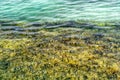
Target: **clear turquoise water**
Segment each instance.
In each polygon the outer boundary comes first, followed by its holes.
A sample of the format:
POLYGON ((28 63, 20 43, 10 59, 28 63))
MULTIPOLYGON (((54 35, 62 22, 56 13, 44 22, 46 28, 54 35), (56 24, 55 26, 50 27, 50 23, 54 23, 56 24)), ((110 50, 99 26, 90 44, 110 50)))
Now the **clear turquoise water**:
POLYGON ((120 20, 120 0, 0 0, 0 20, 6 20, 6 19, 18 21, 41 21, 52 20, 50 21, 57 20, 74 20, 78 19, 82 20, 88 20, 105 21, 113 21, 120 20))

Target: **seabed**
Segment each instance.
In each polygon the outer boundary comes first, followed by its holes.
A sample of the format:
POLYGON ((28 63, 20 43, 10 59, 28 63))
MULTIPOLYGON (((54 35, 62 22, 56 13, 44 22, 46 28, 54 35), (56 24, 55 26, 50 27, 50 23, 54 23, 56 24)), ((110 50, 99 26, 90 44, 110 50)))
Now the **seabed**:
POLYGON ((36 22, 27 24, 25 23, 18 23, 7 21, 0 21, 0 80, 120 80, 120 29, 120 25, 114 24, 115 23, 97 22, 92 22, 76 21, 44 22, 45 23, 36 22))

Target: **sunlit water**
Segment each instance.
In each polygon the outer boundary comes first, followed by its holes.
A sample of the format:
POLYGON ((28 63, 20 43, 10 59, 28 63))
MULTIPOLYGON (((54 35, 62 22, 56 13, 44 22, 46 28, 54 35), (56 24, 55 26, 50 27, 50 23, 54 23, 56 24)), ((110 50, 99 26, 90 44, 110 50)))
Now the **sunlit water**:
POLYGON ((40 21, 40 20, 44 21, 48 20, 46 21, 52 20, 50 21, 57 20, 78 20, 76 19, 83 20, 88 20, 105 21, 119 21, 120 19, 120 0, 0 0, 0 20, 4 20, 9 19, 7 20, 24 21, 40 21))

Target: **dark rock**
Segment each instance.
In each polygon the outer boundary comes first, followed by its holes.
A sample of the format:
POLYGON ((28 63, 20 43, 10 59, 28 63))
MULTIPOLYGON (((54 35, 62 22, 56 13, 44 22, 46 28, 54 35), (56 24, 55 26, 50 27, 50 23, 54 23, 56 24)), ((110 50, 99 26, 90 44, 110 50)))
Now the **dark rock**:
POLYGON ((92 44, 91 38, 89 37, 84 37, 86 38, 81 39, 85 41, 85 43, 90 44, 92 44))
POLYGON ((86 40, 86 41, 90 40, 90 37, 84 37, 86 38, 82 38, 82 40, 86 40))
POLYGON ((17 26, 19 24, 15 23, 9 22, 11 23, 1 23, 1 26, 17 26))
POLYGON ((115 23, 117 24, 114 24, 111 26, 120 27, 120 23, 115 23))
POLYGON ((33 31, 39 30, 43 27, 27 27, 29 28, 24 28, 24 30, 33 31))
POLYGON ((44 28, 52 28, 65 27, 76 27, 77 25, 78 24, 74 21, 64 21, 66 22, 58 23, 50 23, 46 22, 45 25, 46 23, 46 27, 44 28))
POLYGON ((13 22, 14 21, 6 20, 0 20, 0 24, 7 23, 13 22))
POLYGON ((70 50, 69 53, 75 53, 75 50, 70 50))
POLYGON ((86 28, 91 29, 92 27, 92 30, 95 25, 88 23, 79 23, 75 21, 64 21, 66 22, 56 23, 50 23, 46 22, 45 24, 47 28, 51 28, 62 27, 71 27, 82 28, 86 28))
POLYGON ((64 22, 61 26, 62 27, 77 27, 79 24, 77 22, 73 21, 66 21, 68 22, 64 22))
POLYGON ((20 27, 15 27, 14 30, 19 31, 24 31, 24 29, 20 27))
POLYGON ((38 22, 32 22, 34 23, 30 23, 26 25, 24 25, 25 27, 36 26, 34 27, 43 26, 43 24, 38 22))
POLYGON ((103 55, 103 52, 98 50, 94 50, 94 53, 97 54, 103 55))
POLYGON ((55 22, 52 23, 48 22, 43 23, 47 26, 55 26, 63 24, 61 23, 63 22, 57 22, 59 23, 55 22))
POLYGON ((84 23, 80 24, 81 28, 90 29, 94 29, 94 27, 95 25, 88 23, 84 23))
POLYGON ((112 26, 116 29, 120 29, 120 23, 115 23, 110 26, 112 26))
POLYGON ((4 69, 5 70, 9 67, 10 63, 11 62, 2 61, 4 62, 0 62, 0 66, 1 64, 0 69, 4 69))
POLYGON ((3 27, 0 27, 0 30, 6 31, 10 30, 23 31, 23 28, 16 26, 7 26, 3 27))
POLYGON ((57 22, 59 23, 55 22, 52 23, 48 22, 42 23, 36 22, 25 25, 25 27, 36 26, 36 27, 39 26, 44 26, 44 28, 52 28, 65 27, 73 27, 82 28, 80 27, 84 28, 93 29, 93 28, 95 25, 88 23, 79 23, 75 21, 66 21, 64 22, 57 22))
POLYGON ((93 34, 94 38, 99 39, 104 37, 105 35, 101 33, 95 33, 97 34, 93 34))

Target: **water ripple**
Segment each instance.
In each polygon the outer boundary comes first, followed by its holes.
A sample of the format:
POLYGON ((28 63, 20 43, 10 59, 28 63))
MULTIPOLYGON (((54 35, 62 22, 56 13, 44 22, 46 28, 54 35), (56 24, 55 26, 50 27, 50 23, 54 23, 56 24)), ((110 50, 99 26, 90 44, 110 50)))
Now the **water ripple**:
POLYGON ((104 21, 108 21, 113 20, 111 21, 120 20, 120 1, 118 0, 50 0, 52 1, 46 0, 0 0, 0 19, 8 19, 17 20, 24 21, 22 20, 29 21, 47 20, 68 20, 85 19, 89 20, 104 21))

